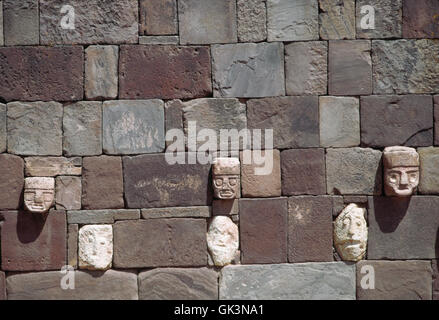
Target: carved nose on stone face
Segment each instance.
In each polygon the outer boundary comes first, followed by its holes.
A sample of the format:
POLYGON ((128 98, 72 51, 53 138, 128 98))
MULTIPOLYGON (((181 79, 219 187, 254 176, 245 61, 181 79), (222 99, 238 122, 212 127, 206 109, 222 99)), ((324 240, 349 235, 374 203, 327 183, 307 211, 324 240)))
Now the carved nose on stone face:
POLYGON ((403 187, 407 187, 409 183, 408 176, 406 173, 402 173, 401 175, 400 182, 400 186, 403 187))
POLYGON ((34 202, 40 204, 41 204, 45 201, 44 200, 43 192, 36 190, 35 193, 34 198, 34 202))

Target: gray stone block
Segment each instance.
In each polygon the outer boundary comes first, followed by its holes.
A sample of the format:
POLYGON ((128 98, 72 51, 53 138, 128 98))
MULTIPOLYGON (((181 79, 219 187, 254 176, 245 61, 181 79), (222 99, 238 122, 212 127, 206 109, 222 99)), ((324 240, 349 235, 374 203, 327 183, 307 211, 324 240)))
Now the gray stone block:
POLYGON ((67 239, 67 257, 68 265, 72 266, 76 270, 78 266, 78 232, 79 228, 78 224, 69 224, 68 226, 67 239))
POLYGON ((240 42, 258 42, 266 40, 267 36, 266 21, 266 0, 237 0, 237 14, 238 38, 240 42))
POLYGON ((68 224, 110 224, 114 223, 114 210, 82 210, 80 211, 68 211, 67 216, 68 224))
POLYGON ((57 210, 80 210, 81 208, 82 185, 80 177, 66 176, 57 176, 56 179, 56 197, 55 202, 57 210))
POLYGON ((420 158, 420 175, 419 192, 422 194, 439 194, 439 170, 438 172, 439 164, 439 148, 430 147, 428 148, 419 148, 418 151, 420 158))
POLYGON ((321 38, 326 40, 355 39, 355 0, 343 0, 339 1, 327 0, 319 0, 319 7, 320 11, 319 15, 320 33, 321 38))
POLYGON ((284 264, 276 265, 232 266, 225 267, 221 270, 219 297, 222 300, 236 300, 241 299, 256 300, 260 299, 267 300, 275 300, 279 299, 286 300, 355 300, 355 265, 342 262, 328 262, 323 263, 284 264))
POLYGON ((22 0, 18 1, 14 0, 3 0, 4 38, 5 45, 9 46, 30 45, 39 45, 39 0, 22 0))
POLYGON ((139 44, 148 45, 160 45, 158 44, 165 45, 178 45, 179 43, 179 37, 177 36, 141 36, 139 39, 139 44))
POLYGON ((145 219, 149 219, 172 218, 207 218, 211 216, 211 207, 207 206, 200 206, 198 207, 179 207, 165 208, 143 209, 141 210, 142 218, 145 219))
POLYGON ((7 147, 7 110, 6 105, 0 103, 0 153, 2 153, 6 151, 7 147))

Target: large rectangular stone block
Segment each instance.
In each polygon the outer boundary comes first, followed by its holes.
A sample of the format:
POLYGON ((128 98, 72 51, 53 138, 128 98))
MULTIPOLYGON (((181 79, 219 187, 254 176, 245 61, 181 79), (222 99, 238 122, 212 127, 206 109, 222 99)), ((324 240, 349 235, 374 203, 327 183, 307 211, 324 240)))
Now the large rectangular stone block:
POLYGON ((302 196, 298 197, 290 197, 288 200, 288 260, 291 263, 304 262, 320 262, 333 261, 333 240, 332 231, 333 199, 328 196, 302 196))
POLYGON ((236 13, 236 0, 224 0, 220 1, 214 0, 178 0, 178 8, 180 44, 200 44, 223 43, 230 43, 237 42, 236 13))
POLYGON ((357 263, 356 267, 357 279, 357 300, 432 300, 432 270, 430 261, 379 261, 365 260, 357 263), (362 288, 367 281, 362 279, 371 276, 370 268, 373 268, 375 288, 371 289, 362 288), (362 270, 366 272, 361 273, 362 270))
POLYGON ((372 41, 373 80, 374 84, 374 94, 380 94, 435 93, 439 91, 439 77, 435 76, 439 73, 439 64, 436 60, 437 53, 439 50, 439 40, 431 40, 427 39, 417 40, 391 40, 387 41, 381 40, 376 40, 372 41))
POLYGON ((419 148, 418 151, 420 158, 420 173, 419 192, 422 194, 439 194, 439 148, 430 147, 428 148, 419 148))
POLYGON ((40 36, 42 45, 67 44, 105 44, 138 43, 138 0, 110 0, 106 1, 96 0, 77 0, 69 4, 74 10, 74 29, 63 28, 60 23, 64 16, 68 16, 72 9, 71 8, 63 14, 59 13, 65 4, 68 4, 63 0, 40 0, 40 36))
POLYGON ((16 274, 7 277, 7 283, 8 299, 13 300, 138 300, 138 295, 137 276, 135 273, 112 270, 103 271, 75 271, 74 275, 75 283, 75 290, 63 290, 61 286, 64 275, 58 271, 34 273, 16 274))
POLYGON ((180 219, 150 219, 134 221, 119 221, 114 224, 114 255, 113 266, 116 268, 136 268, 178 266, 207 266, 207 246, 206 235, 207 229, 206 220, 202 219, 178 218, 180 219))
POLYGON ((30 45, 39 45, 39 0, 3 0, 4 30, 4 35, 5 45, 9 46, 30 45))
POLYGON ((212 48, 213 85, 215 97, 240 97, 244 98, 278 96, 285 95, 283 43, 243 43, 241 44, 215 45, 212 48))
POLYGON ((238 36, 239 42, 258 42, 266 40, 267 36, 266 19, 266 0, 237 0, 237 18, 238 36))
POLYGON ((437 19, 439 11, 439 2, 435 0, 403 0, 403 5, 402 9, 403 15, 403 38, 439 38, 439 26, 437 22, 437 19))
POLYGON ((427 196, 413 196, 409 198, 381 197, 369 197, 369 229, 368 252, 368 259, 390 259, 394 260, 401 259, 435 259, 439 257, 438 245, 439 211, 439 197, 427 196))
POLYGON ((25 176, 44 177, 53 177, 61 175, 66 176, 80 176, 82 173, 82 158, 78 157, 71 158, 59 157, 25 157, 25 176))
POLYGON ((356 32, 355 27, 355 0, 342 0, 336 2, 332 0, 319 0, 319 9, 320 35, 322 39, 329 40, 351 39, 355 39, 356 32))
POLYGON ((139 29, 141 35, 173 35, 178 33, 177 4, 177 0, 140 0, 139 5, 140 14, 139 29))
POLYGON ((288 231, 287 218, 287 198, 269 198, 265 199, 239 199, 240 220, 241 262, 244 264, 257 264, 280 263, 287 262, 287 235, 288 231))
POLYGON ((292 41, 315 40, 319 40, 318 1, 316 0, 267 0, 267 17, 268 41, 292 41))
POLYGON ((7 271, 27 271, 60 270, 62 266, 66 265, 67 251, 67 237, 66 212, 51 210, 47 215, 33 214, 23 211, 13 211, 1 212, 0 215, 3 219, 1 230, 1 258, 2 265, 1 269, 7 271))
MULTIPOLYGON (((210 165, 192 164, 184 163, 186 164, 169 164, 166 158, 169 156, 171 160, 173 155, 155 154, 157 155, 144 155, 133 157, 123 157, 125 192, 125 197, 128 208, 143 208, 166 207, 191 206, 203 206, 210 205, 212 198, 212 188, 210 180, 210 165)), ((188 153, 185 154, 187 160, 188 153)))
POLYGON ((12 102, 7 105, 8 125, 8 152, 20 155, 43 155, 62 156, 62 125, 63 109, 62 104, 55 102, 36 102, 30 103, 12 102))
POLYGON ((6 151, 7 147, 7 110, 6 105, 0 103, 0 153, 2 153, 6 151))
POLYGON ((120 52, 119 69, 119 95, 120 99, 152 99, 156 98, 165 99, 185 99, 203 97, 211 95, 212 91, 210 53, 208 47, 184 47, 168 45, 162 46, 135 45, 137 46, 121 46, 120 52))
POLYGON ((7 101, 17 100, 24 101, 68 101, 81 100, 83 97, 83 47, 75 46, 51 47, 34 47, 24 46, 22 47, 6 47, 0 48, 0 74, 2 74, 2 86, 0 86, 0 97, 7 101))
POLYGON ((325 263, 313 263, 266 265, 244 266, 228 266, 222 269, 220 279, 220 285, 219 298, 222 300, 261 300, 355 300, 355 265, 342 262, 329 262, 325 263))
POLYGON ((183 207, 161 208, 157 208, 143 209, 141 210, 142 218, 147 219, 173 218, 209 218, 211 215, 211 207, 207 206, 198 206, 196 207, 183 207))

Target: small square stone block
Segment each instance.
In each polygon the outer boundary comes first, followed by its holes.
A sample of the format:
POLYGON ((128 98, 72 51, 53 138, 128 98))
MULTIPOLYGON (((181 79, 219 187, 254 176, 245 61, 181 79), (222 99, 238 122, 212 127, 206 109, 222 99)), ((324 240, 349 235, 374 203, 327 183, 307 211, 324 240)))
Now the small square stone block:
POLYGON ((81 204, 82 186, 80 177, 64 176, 57 176, 56 179, 56 197, 55 202, 57 210, 81 210, 81 204))
POLYGON ((355 39, 356 32, 355 25, 355 0, 343 0, 335 2, 332 0, 319 0, 319 7, 320 11, 319 15, 320 27, 320 38, 327 40, 355 39))
POLYGON ((141 35, 173 35, 178 33, 177 4, 177 0, 139 0, 140 12, 139 30, 141 35))
POLYGON ((439 38, 439 26, 438 22, 439 6, 439 2, 435 0, 403 0, 403 5, 402 9, 403 15, 403 38, 439 38))

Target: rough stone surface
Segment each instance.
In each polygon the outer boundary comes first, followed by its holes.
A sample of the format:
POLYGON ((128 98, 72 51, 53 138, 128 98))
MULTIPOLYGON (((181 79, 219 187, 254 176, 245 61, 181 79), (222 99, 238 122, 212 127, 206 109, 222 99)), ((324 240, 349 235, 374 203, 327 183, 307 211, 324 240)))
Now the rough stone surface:
POLYGON ((439 148, 430 147, 428 148, 419 148, 418 150, 420 158, 420 177, 419 192, 422 194, 439 194, 439 174, 438 170, 439 162, 439 148))
POLYGON ((203 266, 207 265, 206 221, 203 219, 146 219, 148 220, 128 221, 119 221, 114 224, 114 255, 113 266, 116 268, 136 268, 170 266, 203 266))
POLYGON ((114 217, 116 210, 82 210, 80 211, 68 211, 67 218, 69 224, 114 224, 114 217))
POLYGON ((112 225, 88 225, 83 227, 79 230, 78 239, 78 252, 79 268, 93 270, 106 270, 111 268, 113 255, 113 229, 112 225))
POLYGON ((274 96, 285 95, 284 77, 283 48, 283 43, 262 43, 258 44, 250 43, 240 44, 216 45, 212 46, 213 89, 214 88, 214 97, 240 97, 244 98, 274 96))
POLYGON ((14 102, 7 105, 8 126, 8 152, 20 155, 62 155, 62 124, 63 108, 61 104, 56 102, 36 102, 30 103, 14 102))
POLYGON ((54 157, 25 157, 25 172, 26 176, 47 177, 52 177, 60 175, 73 175, 78 176, 82 174, 82 159, 78 157, 74 158, 54 157))
POLYGON ((439 300, 439 260, 432 260, 433 278, 433 300, 439 300))
POLYGON ((140 210, 132 209, 128 209, 124 210, 114 210, 113 215, 113 217, 115 221, 122 220, 136 220, 140 219, 140 210))
POLYGON ((110 270, 105 272, 99 271, 75 271, 75 290, 63 290, 60 285, 64 275, 59 270, 51 272, 16 274, 12 275, 7 278, 8 299, 15 300, 137 300, 138 296, 137 275, 133 273, 110 270))
POLYGON ((382 94, 431 93, 435 93, 439 91, 439 77, 436 76, 439 72, 439 65, 436 60, 437 53, 439 50, 439 40, 430 40, 426 39, 420 40, 403 40, 390 41, 376 40, 372 41, 372 59, 374 67, 373 70, 374 94, 382 94))
POLYGON ((381 96, 375 96, 361 97, 361 139, 364 146, 378 147, 397 146, 429 146, 433 144, 433 105, 431 96, 424 95, 388 96, 381 96))
POLYGON ((313 196, 303 196, 299 197, 292 197, 288 199, 288 262, 292 263, 303 262, 328 262, 333 260, 333 253, 332 246, 333 242, 332 231, 332 225, 333 203, 331 197, 325 196, 311 197, 313 196))
POLYGON ((31 271, 54 270, 60 270, 66 263, 67 254, 66 250, 67 246, 66 240, 67 236, 66 231, 66 214, 62 211, 51 211, 46 215, 36 214, 32 214, 22 211, 9 211, 0 213, 3 219, 1 230, 1 252, 2 270, 7 271, 31 271))
POLYGON ((79 102, 64 107, 63 122, 63 147, 64 155, 69 157, 74 156, 92 156, 102 154, 102 102, 79 102))
POLYGON ((319 7, 320 11, 319 15, 320 29, 320 37, 326 40, 355 39, 356 32, 355 27, 355 0, 343 0, 335 2, 332 0, 319 0, 319 7))
POLYGON ((210 51, 208 47, 151 46, 136 45, 138 46, 121 46, 120 52, 119 71, 119 95, 120 99, 146 99, 150 98, 173 99, 182 99, 204 97, 212 94, 210 51))
POLYGON ((83 48, 78 46, 48 47, 34 47, 24 46, 22 47, 8 47, 0 48, 0 74, 2 74, 2 85, 0 88, 0 97, 7 101, 17 100, 26 101, 64 101, 81 100, 83 96, 83 48))
POLYGON ((62 176, 56 177, 56 197, 55 202, 57 210, 81 210, 81 198, 82 192, 81 177, 62 176))
POLYGON ((358 98, 344 97, 320 97, 319 100, 320 122, 320 145, 323 147, 352 147, 360 145, 360 106, 358 98))
POLYGON ((161 268, 139 273, 139 300, 218 300, 218 275, 215 271, 205 268, 161 268))
POLYGON ((69 224, 68 226, 67 237, 67 259, 68 265, 72 266, 76 270, 78 266, 78 231, 79 227, 78 224, 69 224))
POLYGON ((90 100, 99 99, 113 99, 117 97, 118 93, 118 70, 119 50, 117 46, 89 46, 85 51, 85 80, 84 84, 85 88, 85 97, 90 100))
POLYGON ((434 99, 434 122, 435 120, 434 127, 434 134, 435 132, 434 140, 434 144, 437 146, 439 146, 439 96, 435 96, 434 99))
POLYGON ((368 148, 342 148, 338 149, 327 149, 326 156, 327 190, 328 194, 357 195, 380 195, 382 192, 382 166, 381 159, 382 155, 381 151, 375 150, 368 148))
POLYGON ((233 216, 239 214, 239 201, 238 199, 235 199, 231 200, 213 200, 212 205, 212 215, 216 216, 217 215, 233 216))
POLYGON ((14 155, 4 154, 0 154, 0 209, 16 209, 20 208, 22 200, 23 191, 24 183, 24 164, 22 158, 14 155))
POLYGON ((133 157, 123 157, 125 192, 125 197, 128 208, 147 208, 160 207, 193 206, 203 206, 210 205, 212 197, 212 189, 210 179, 210 165, 190 164, 169 164, 166 160, 166 155, 160 154, 155 155, 145 155, 133 157))
POLYGON ((3 5, 1 0, 0 2, 0 46, 3 46, 4 44, 4 38, 3 21, 3 5))
POLYGON ((140 0, 139 5, 140 14, 139 29, 141 35, 172 35, 178 33, 177 8, 177 0, 140 0))
POLYGON ((267 36, 266 23, 266 0, 237 0, 237 16, 238 38, 240 42, 258 42, 266 40, 267 36))
POLYGON ((398 38, 402 37, 402 0, 356 0, 356 10, 357 38, 365 38, 369 39, 380 38, 398 38), (374 11, 375 17, 375 22, 374 29, 362 29, 361 26, 362 18, 367 14, 361 14, 361 8, 366 5, 370 5, 376 10, 374 11))
POLYGON ((64 16, 60 14, 61 7, 66 4, 64 0, 40 0, 40 37, 42 45, 67 44, 91 44, 104 43, 109 44, 132 43, 137 43, 138 39, 138 0, 112 0, 108 1, 92 0, 79 0, 72 3, 75 10, 74 30, 60 28, 60 20, 64 16))
POLYGON ((162 208, 141 209, 142 218, 145 219, 173 218, 207 218, 211 216, 211 207, 205 206, 199 206, 195 207, 184 207, 162 208))
MULTIPOLYGON (((239 138, 232 137, 230 143, 223 145, 220 142, 220 130, 225 129, 229 130, 236 129, 238 132, 247 128, 246 105, 239 102, 239 99, 213 99, 206 98, 188 101, 184 103, 183 112, 183 122, 185 135, 188 135, 189 123, 191 121, 195 121, 197 136, 201 130, 206 129, 214 130, 217 136, 217 150, 237 150, 239 146, 241 149, 247 143, 239 141, 239 138)), ((207 139, 203 140, 197 141, 197 148, 207 142, 207 139)))
POLYGON ((313 41, 311 42, 299 42, 291 43, 285 46, 285 56, 286 90, 287 95, 325 95, 327 92, 327 58, 328 46, 326 42, 322 41, 313 41))
POLYGON ((416 1, 410 0, 404 0, 402 9, 403 15, 403 38, 439 38, 439 26, 438 22, 439 2, 432 0, 420 0, 416 1))
POLYGON ((281 196, 281 177, 280 154, 279 150, 271 150, 269 151, 263 150, 261 151, 250 151, 251 162, 247 164, 244 162, 243 153, 240 154, 241 170, 241 175, 242 197, 274 197, 281 196), (255 169, 262 170, 267 173, 263 175, 258 173, 255 169), (263 163, 259 165, 261 159, 265 159, 263 163))
POLYGON ((329 42, 328 86, 329 94, 334 95, 367 95, 372 94, 372 72, 371 49, 371 45, 370 41, 362 40, 338 40, 329 42))
MULTIPOLYGON (((0 103, 0 153, 2 153, 6 151, 7 147, 7 112, 6 105, 0 103)), ((0 10, 1 8, 1 3, 0 5, 0 10)))
POLYGON ((181 44, 200 44, 223 43, 230 43, 237 42, 236 11, 236 0, 225 0, 221 1, 213 0, 206 0, 202 1, 194 0, 178 0, 179 30, 181 44))
POLYGON ((253 99, 248 101, 247 107, 248 129, 273 129, 273 145, 274 149, 319 147, 319 123, 318 98, 313 96, 307 97, 279 97, 260 99, 253 99))
POLYGON ((268 41, 292 41, 315 40, 319 40, 318 4, 318 0, 296 0, 292 1, 288 0, 267 0, 267 17, 268 41))
POLYGON ((164 103, 160 100, 146 100, 124 101, 106 101, 103 105, 103 149, 106 154, 132 154, 162 152, 165 148, 164 131, 164 103))
POLYGON ((349 265, 342 262, 329 262, 325 263, 314 263, 247 266, 228 266, 222 269, 220 279, 220 289, 219 298, 222 300, 261 300, 355 300, 355 265, 349 265))
POLYGON ((50 208, 54 205, 55 201, 55 179, 46 177, 31 177, 25 178, 24 201, 24 207, 29 213, 44 214, 48 212, 50 208))
POLYGON ((229 217, 223 216, 215 216, 210 223, 207 235, 207 243, 208 249, 215 265, 221 267, 230 264, 233 260, 239 247, 239 231, 238 227, 229 217))
POLYGON ((6 288, 5 273, 0 271, 0 300, 6 300, 6 288))
POLYGON ((282 192, 283 195, 300 195, 302 194, 315 195, 326 194, 325 163, 325 153, 324 149, 290 149, 281 152, 282 192))
POLYGON ((437 232, 439 225, 439 220, 437 219, 439 212, 439 197, 425 196, 423 197, 417 196, 403 198, 389 197, 369 197, 369 228, 368 259, 390 259, 394 260, 403 259, 436 259, 439 255, 437 232))
POLYGON ((3 0, 4 41, 6 46, 31 45, 39 45, 39 9, 38 0, 22 0, 18 1, 14 0, 3 0))
POLYGON ((124 207, 123 188, 122 162, 120 157, 101 156, 99 157, 87 157, 83 159, 82 193, 82 207, 85 209, 116 209, 124 207))
POLYGON ((143 36, 139 38, 139 44, 148 45, 160 45, 158 44, 165 45, 178 45, 179 43, 179 37, 177 36, 143 36))
POLYGON ((369 260, 359 262, 356 267, 357 277, 357 300, 432 300, 432 270, 430 261, 373 261, 369 260), (363 289, 361 285, 362 279, 368 275, 360 273, 363 267, 365 271, 370 266, 374 268, 375 278, 375 289, 363 289))
POLYGON ((264 264, 283 263, 287 262, 287 235, 288 231, 287 218, 288 211, 286 198, 275 198, 271 199, 240 199, 239 205, 240 207, 240 226, 241 248, 241 262, 244 264, 264 264))

